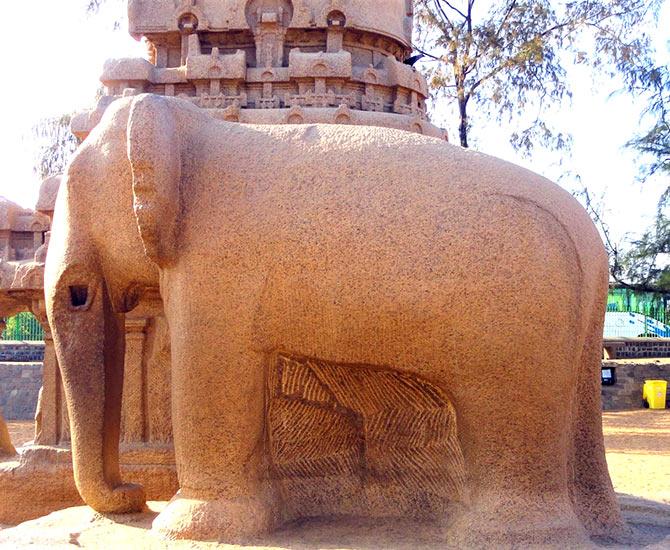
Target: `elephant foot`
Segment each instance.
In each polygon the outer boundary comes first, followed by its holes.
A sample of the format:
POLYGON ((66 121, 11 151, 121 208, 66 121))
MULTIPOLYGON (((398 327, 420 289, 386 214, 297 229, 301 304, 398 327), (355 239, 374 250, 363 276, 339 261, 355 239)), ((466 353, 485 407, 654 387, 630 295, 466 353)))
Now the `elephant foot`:
POLYGON ((501 547, 544 547, 579 548, 592 546, 589 536, 569 504, 567 497, 559 502, 555 499, 533 499, 527 498, 507 499, 503 498, 493 498, 483 499, 460 512, 449 525, 447 532, 447 541, 450 547, 462 548, 501 547))
POLYGON ((273 498, 250 497, 225 500, 219 499, 209 501, 183 496, 180 491, 154 521, 151 528, 162 537, 171 540, 185 539, 231 543, 242 543, 269 532, 277 526, 279 514, 273 498))
POLYGON ((623 519, 620 507, 613 490, 607 486, 595 491, 591 486, 585 489, 579 488, 575 492, 573 498, 578 515, 582 523, 591 537, 615 541, 624 541, 628 540, 632 532, 630 528, 623 519))

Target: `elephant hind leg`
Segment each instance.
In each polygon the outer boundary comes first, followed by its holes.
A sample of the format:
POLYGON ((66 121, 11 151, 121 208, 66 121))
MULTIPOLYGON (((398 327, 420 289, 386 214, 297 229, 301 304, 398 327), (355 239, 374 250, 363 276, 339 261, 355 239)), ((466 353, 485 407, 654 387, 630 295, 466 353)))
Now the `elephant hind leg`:
POLYGON ((600 390, 600 370, 602 354, 602 314, 599 308, 589 326, 579 366, 578 383, 573 411, 573 454, 571 464, 572 475, 569 482, 570 495, 579 518, 591 536, 600 536, 615 537, 625 535, 628 530, 622 517, 609 474, 606 459, 603 436, 600 390))
MULTIPOLYGON (((447 542, 455 547, 488 547, 495 545, 510 547, 525 547, 563 544, 567 547, 582 547, 588 544, 588 534, 579 520, 569 496, 566 475, 566 438, 562 420, 566 417, 551 392, 562 393, 561 389, 551 385, 546 389, 539 384, 534 385, 531 392, 524 392, 523 388, 528 385, 527 377, 519 378, 512 375, 512 366, 507 369, 507 388, 501 383, 492 398, 474 384, 466 385, 472 390, 470 394, 458 399, 459 427, 468 472, 470 503, 458 510, 447 530, 447 542)), ((490 359, 491 371, 503 371, 490 359)), ((547 371, 539 365, 539 371, 547 371)))
MULTIPOLYGON (((567 312, 560 313, 546 325, 529 331, 514 321, 518 316, 502 315, 496 319, 496 330, 477 335, 470 333, 455 340, 454 352, 444 360, 443 370, 453 369, 451 388, 458 419, 458 430, 467 469, 470 502, 456 513, 447 530, 447 542, 457 547, 553 545, 588 546, 588 535, 574 509, 568 490, 568 456, 571 445, 569 406, 574 384, 570 366, 574 346, 570 345, 571 333, 563 328, 573 321, 567 312), (556 354, 547 354, 545 329, 557 344, 556 354), (501 345, 498 334, 507 334, 511 345, 501 345)), ((458 315, 478 314, 465 311, 458 315)), ((536 312, 531 309, 528 316, 536 312)))

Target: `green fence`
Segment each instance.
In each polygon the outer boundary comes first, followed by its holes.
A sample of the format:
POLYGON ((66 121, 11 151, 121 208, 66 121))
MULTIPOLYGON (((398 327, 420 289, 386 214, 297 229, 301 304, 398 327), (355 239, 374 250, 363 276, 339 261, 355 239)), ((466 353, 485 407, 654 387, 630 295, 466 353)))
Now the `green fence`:
POLYGON ((627 312, 640 314, 658 321, 665 324, 668 324, 669 318, 667 311, 664 307, 628 307, 617 304, 608 304, 607 312, 627 312))
MULTIPOLYGON (((608 298, 607 311, 610 315, 606 315, 605 326, 605 337, 625 336, 670 337, 670 317, 666 300, 650 293, 638 293, 622 290, 612 290, 608 298)), ((24 312, 10 318, 6 322, 6 327, 0 336, 0 340, 31 341, 40 341, 44 339, 44 330, 33 314, 24 312)))
POLYGON ((658 294, 635 292, 627 290, 617 289, 609 291, 607 310, 605 321, 604 337, 670 337, 670 330, 667 298, 658 294))
POLYGON ((5 329, 0 337, 1 340, 24 341, 40 341, 44 339, 44 332, 42 327, 35 316, 32 313, 24 312, 7 319, 5 329))
POLYGON ((665 324, 667 319, 667 312, 670 307, 670 296, 657 293, 633 291, 626 289, 610 289, 608 296, 608 300, 607 311, 614 312, 631 312, 641 314, 655 319, 665 324))

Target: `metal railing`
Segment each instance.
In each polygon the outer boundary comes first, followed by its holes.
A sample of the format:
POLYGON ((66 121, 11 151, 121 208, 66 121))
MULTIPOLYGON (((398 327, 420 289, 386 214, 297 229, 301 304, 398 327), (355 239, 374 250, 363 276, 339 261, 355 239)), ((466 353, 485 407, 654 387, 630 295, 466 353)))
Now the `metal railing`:
POLYGON ((666 338, 670 337, 670 319, 665 308, 647 304, 636 307, 627 307, 621 304, 610 303, 606 310, 604 337, 662 337, 666 338))
MULTIPOLYGON (((607 308, 604 336, 609 337, 670 337, 670 317, 664 307, 645 307, 629 308, 622 304, 610 303, 607 308)), ((22 312, 6 320, 6 327, 0 336, 0 340, 27 341, 40 341, 44 339, 44 330, 34 315, 28 312, 22 312)))
POLYGON ((21 341, 40 341, 44 339, 44 331, 41 325, 37 319, 32 313, 26 312, 22 312, 6 320, 6 327, 0 336, 0 340, 21 341))

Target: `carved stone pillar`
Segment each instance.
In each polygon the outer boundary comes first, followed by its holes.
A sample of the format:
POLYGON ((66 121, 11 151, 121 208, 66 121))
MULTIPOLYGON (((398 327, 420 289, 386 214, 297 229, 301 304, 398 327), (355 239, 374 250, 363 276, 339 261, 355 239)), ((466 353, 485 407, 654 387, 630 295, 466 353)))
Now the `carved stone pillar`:
POLYGON ((60 438, 60 425, 61 421, 60 406, 60 376, 51 333, 47 325, 44 329, 44 337, 45 345, 43 365, 43 383, 36 412, 35 437, 35 443, 42 445, 57 445, 60 438))
MULTIPOLYGON (((256 41, 257 67, 280 67, 283 63, 283 50, 285 31, 275 20, 268 23, 264 23, 259 26, 255 34, 256 41)), ((263 17, 270 18, 270 14, 264 14, 263 17)))
MULTIPOLYGON (((67 423, 67 418, 63 421, 65 405, 61 378, 52 335, 46 316, 44 300, 35 300, 32 306, 32 311, 44 329, 44 340, 45 346, 43 364, 43 384, 41 389, 36 413, 35 434, 35 444, 42 445, 58 445, 63 435, 63 428, 67 423)), ((69 433, 69 427, 65 430, 69 433)))
POLYGON ((253 32, 256 45, 256 67, 279 67, 283 66, 285 35, 293 15, 291 4, 285 0, 279 0, 275 2, 270 2, 266 0, 254 0, 247 4, 246 15, 249 25, 253 32))
POLYGON ((144 318, 137 319, 126 319, 126 340, 121 431, 124 443, 133 443, 145 441, 146 405, 145 399, 146 389, 146 381, 144 355, 148 319, 144 318))
POLYGON ((341 51, 343 47, 344 29, 338 28, 329 28, 327 32, 327 47, 326 51, 330 53, 335 53, 341 51))
POLYGON ((148 336, 145 355, 146 361, 147 399, 146 438, 149 443, 172 443, 171 396, 171 362, 170 355, 171 351, 169 330, 165 318, 161 315, 154 318, 148 336))
POLYGON ((193 46, 192 44, 193 38, 198 39, 196 34, 199 22, 196 16, 190 12, 180 17, 178 24, 181 35, 181 66, 185 65, 189 54, 189 48, 193 46))
POLYGON ((333 53, 341 51, 343 48, 344 32, 344 28, 346 24, 346 16, 341 11, 335 10, 328 15, 327 20, 328 27, 327 30, 327 45, 326 52, 333 53))
POLYGON ((9 432, 1 412, 0 413, 0 457, 12 456, 16 455, 16 450, 13 445, 10 438, 9 432))

